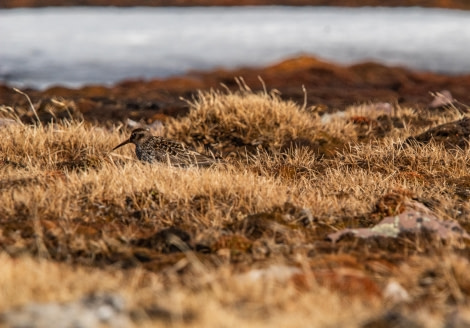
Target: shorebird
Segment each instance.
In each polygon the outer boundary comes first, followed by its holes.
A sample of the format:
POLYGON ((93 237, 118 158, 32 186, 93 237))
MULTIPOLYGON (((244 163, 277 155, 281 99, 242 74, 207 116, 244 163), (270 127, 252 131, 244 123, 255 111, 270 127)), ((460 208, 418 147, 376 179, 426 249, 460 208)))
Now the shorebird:
POLYGON ((217 162, 215 159, 193 150, 189 149, 180 143, 160 136, 153 136, 148 129, 137 128, 133 130, 129 138, 117 146, 113 148, 113 151, 120 147, 130 143, 135 144, 136 148, 135 149, 137 157, 139 160, 150 163, 157 163, 155 162, 167 163, 174 166, 188 167, 189 166, 207 167, 217 162))

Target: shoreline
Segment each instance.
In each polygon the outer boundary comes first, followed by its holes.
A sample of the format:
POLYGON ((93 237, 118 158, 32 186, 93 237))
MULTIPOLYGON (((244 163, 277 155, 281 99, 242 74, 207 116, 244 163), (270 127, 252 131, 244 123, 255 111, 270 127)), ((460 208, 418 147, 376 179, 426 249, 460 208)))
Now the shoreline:
MULTIPOLYGON (((75 89, 62 86, 55 86, 44 90, 24 89, 36 104, 44 103, 55 97, 69 99, 75 102, 86 120, 101 123, 112 121, 124 121, 129 118, 137 121, 143 120, 150 124, 154 121, 187 114, 188 108, 187 103, 181 99, 190 99, 200 91, 215 89, 222 90, 226 88, 233 90, 240 89, 235 78, 241 78, 253 91, 278 90, 282 98, 303 104, 305 98, 304 87, 306 91, 307 106, 314 107, 319 114, 341 111, 352 105, 372 103, 388 103, 395 105, 422 108, 426 108, 433 100, 432 93, 437 93, 447 90, 461 104, 470 104, 470 96, 466 90, 470 89, 470 74, 457 76, 415 71, 401 67, 388 66, 372 62, 367 62, 351 65, 340 65, 327 62, 308 56, 301 56, 285 60, 269 66, 256 68, 220 69, 209 71, 193 71, 183 75, 168 78, 147 80, 139 79, 124 80, 112 86, 90 85, 75 89)), ((0 84, 0 103, 13 107, 26 105, 24 97, 16 93, 11 86, 0 84)))

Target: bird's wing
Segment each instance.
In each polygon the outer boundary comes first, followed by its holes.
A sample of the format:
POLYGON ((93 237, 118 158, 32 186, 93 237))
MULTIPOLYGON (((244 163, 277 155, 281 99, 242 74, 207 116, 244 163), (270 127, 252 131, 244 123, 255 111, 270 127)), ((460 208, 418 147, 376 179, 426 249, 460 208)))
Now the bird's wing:
POLYGON ((208 167, 216 162, 216 160, 206 155, 200 153, 196 151, 190 149, 181 143, 171 140, 166 139, 164 142, 164 146, 166 154, 166 161, 173 165, 185 167, 190 166, 208 167))
POLYGON ((194 165, 200 167, 206 167, 210 166, 216 162, 215 159, 208 156, 195 151, 190 150, 186 150, 188 151, 181 157, 185 157, 184 159, 188 166, 189 165, 194 165))

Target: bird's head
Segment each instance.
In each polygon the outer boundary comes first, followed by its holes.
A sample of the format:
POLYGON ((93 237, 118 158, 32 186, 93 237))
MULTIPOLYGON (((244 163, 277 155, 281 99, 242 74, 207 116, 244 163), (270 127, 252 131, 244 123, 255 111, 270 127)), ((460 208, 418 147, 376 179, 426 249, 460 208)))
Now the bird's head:
POLYGON ((142 141, 151 136, 149 129, 137 128, 138 129, 134 129, 131 133, 131 136, 126 140, 117 146, 113 148, 113 152, 116 149, 129 143, 140 144, 142 141))

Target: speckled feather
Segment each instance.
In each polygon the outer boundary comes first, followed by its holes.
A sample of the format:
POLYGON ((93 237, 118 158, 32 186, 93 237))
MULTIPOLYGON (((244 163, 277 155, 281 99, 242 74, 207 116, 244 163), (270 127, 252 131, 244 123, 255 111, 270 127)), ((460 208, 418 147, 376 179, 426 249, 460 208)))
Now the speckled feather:
POLYGON ((160 136, 152 136, 148 130, 139 128, 132 131, 130 138, 117 146, 112 150, 114 150, 128 143, 134 143, 136 146, 136 154, 138 159, 150 163, 160 162, 163 163, 168 163, 171 165, 185 167, 192 166, 207 167, 217 162, 212 158, 193 150, 189 149, 180 143, 160 136))

